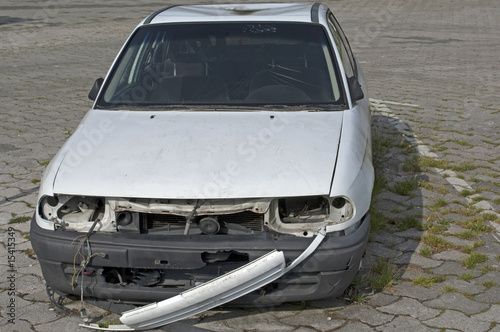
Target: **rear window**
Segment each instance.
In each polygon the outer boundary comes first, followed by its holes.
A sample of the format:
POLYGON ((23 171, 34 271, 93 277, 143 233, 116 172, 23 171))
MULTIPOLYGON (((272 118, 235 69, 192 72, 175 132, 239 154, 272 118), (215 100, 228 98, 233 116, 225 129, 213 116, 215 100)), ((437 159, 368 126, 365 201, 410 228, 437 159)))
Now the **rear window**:
POLYGON ((109 107, 160 105, 245 105, 259 104, 274 105, 333 104, 344 105, 343 91, 338 81, 337 64, 333 62, 325 31, 321 26, 308 24, 270 23, 228 23, 222 24, 186 24, 147 26, 137 30, 119 59, 98 102, 98 106, 109 107))

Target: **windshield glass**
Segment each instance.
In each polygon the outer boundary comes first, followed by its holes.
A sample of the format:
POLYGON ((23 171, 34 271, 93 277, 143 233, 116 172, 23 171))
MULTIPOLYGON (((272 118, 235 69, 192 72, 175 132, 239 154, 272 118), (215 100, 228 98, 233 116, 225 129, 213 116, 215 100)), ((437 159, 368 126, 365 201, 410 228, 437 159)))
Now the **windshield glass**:
POLYGON ((333 63, 327 38, 321 26, 308 24, 272 23, 214 23, 210 24, 184 24, 149 26, 143 27, 137 31, 120 57, 96 106, 104 107, 137 107, 163 105, 301 105, 316 104, 345 105, 343 90, 338 83, 337 64, 333 63))

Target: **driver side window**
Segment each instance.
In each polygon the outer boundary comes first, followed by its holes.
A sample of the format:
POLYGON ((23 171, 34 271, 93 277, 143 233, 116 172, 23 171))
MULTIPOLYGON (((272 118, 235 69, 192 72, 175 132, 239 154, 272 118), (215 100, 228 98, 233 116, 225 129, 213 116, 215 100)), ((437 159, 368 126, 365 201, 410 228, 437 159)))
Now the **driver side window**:
POLYGON ((341 58, 343 67, 348 78, 355 76, 357 76, 356 73, 355 63, 350 47, 344 34, 338 23, 331 12, 328 17, 328 21, 329 27, 334 38, 335 42, 341 58))

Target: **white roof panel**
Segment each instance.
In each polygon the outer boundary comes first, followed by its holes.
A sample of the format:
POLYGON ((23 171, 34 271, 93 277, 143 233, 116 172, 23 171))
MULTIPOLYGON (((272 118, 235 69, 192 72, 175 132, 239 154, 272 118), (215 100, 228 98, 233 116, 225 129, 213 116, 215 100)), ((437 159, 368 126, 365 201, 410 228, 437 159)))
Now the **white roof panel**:
POLYGON ((237 4, 215 5, 187 5, 175 6, 166 10, 161 12, 152 19, 151 24, 164 23, 189 22, 217 22, 230 21, 234 22, 247 21, 282 21, 305 22, 311 22, 311 11, 312 3, 307 4, 299 3, 289 4, 285 3, 281 4, 273 3, 275 4, 237 4))

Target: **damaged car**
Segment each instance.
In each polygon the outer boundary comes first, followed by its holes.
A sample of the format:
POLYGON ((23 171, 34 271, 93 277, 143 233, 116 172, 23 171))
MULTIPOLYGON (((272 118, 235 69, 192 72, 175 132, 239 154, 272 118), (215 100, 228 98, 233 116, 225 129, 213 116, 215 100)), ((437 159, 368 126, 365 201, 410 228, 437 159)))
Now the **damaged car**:
POLYGON ((170 323, 163 318, 168 310, 182 310, 180 318, 230 301, 232 305, 268 305, 341 296, 360 267, 370 228, 369 208, 374 177, 371 155, 370 112, 364 76, 343 32, 331 11, 323 4, 190 5, 172 6, 155 12, 141 22, 121 49, 105 79, 97 79, 88 97, 95 102, 76 130, 48 165, 41 182, 38 202, 31 226, 31 242, 37 254, 52 302, 60 307, 62 297, 73 295, 117 313, 153 302, 156 311, 154 323, 143 325, 125 318, 134 314, 143 322, 145 313, 132 310, 121 320, 135 328, 149 328, 170 323))

